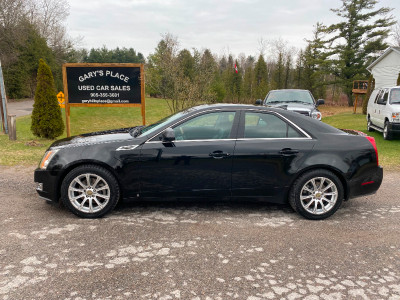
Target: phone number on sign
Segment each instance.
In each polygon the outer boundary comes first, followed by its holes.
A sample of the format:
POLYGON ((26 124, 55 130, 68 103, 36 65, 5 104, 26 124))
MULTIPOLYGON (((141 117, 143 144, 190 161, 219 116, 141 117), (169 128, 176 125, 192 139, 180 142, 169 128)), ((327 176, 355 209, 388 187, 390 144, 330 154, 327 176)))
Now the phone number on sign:
POLYGON ((90 93, 90 97, 119 97, 120 94, 118 93, 90 93))

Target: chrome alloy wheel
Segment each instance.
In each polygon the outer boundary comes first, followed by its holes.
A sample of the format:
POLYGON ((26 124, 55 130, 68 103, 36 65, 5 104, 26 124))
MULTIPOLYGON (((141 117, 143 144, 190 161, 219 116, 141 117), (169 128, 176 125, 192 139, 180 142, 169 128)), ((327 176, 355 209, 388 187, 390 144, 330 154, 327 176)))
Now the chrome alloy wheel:
POLYGON ((384 124, 383 135, 384 139, 387 139, 388 135, 388 128, 387 123, 384 124))
POLYGON ((300 200, 301 204, 306 211, 314 215, 318 215, 323 214, 331 210, 335 205, 337 201, 338 197, 338 191, 337 187, 333 181, 328 178, 324 177, 317 177, 311 179, 305 183, 301 190, 300 195, 300 200))
POLYGON ((68 188, 68 197, 71 204, 78 210, 85 213, 95 213, 101 210, 106 206, 110 199, 110 188, 106 181, 102 177, 98 175, 89 173, 85 173, 77 176, 71 182, 68 188))

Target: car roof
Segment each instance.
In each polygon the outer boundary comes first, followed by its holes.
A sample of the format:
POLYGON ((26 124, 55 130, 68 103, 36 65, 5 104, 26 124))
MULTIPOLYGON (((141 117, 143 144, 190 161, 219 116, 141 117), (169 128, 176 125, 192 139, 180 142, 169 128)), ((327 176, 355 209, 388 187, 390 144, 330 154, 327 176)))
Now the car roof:
POLYGON ((279 114, 288 119, 297 125, 310 134, 316 136, 327 133, 338 134, 338 133, 345 134, 344 132, 336 128, 322 122, 295 112, 289 111, 282 108, 274 107, 262 106, 243 104, 227 104, 211 104, 201 105, 190 108, 185 111, 185 113, 192 113, 196 111, 201 112, 201 111, 225 109, 246 110, 253 110, 274 112, 279 114))
POLYGON ((303 89, 274 89, 276 90, 272 90, 269 92, 282 91, 304 91, 309 92, 309 90, 303 89))

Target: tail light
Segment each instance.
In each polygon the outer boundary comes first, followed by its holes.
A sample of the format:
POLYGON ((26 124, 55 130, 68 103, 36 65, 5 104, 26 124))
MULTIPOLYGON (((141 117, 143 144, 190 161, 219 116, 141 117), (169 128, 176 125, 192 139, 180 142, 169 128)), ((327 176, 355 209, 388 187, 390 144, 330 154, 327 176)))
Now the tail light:
POLYGON ((377 164, 378 165, 379 165, 378 152, 375 140, 373 137, 367 136, 366 137, 370 142, 374 148, 376 154, 377 164))

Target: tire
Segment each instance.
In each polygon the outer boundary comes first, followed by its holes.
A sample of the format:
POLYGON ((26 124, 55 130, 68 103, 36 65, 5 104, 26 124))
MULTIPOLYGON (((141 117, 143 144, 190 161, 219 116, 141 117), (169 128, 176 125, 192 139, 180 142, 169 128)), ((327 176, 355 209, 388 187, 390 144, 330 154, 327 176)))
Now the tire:
POLYGON ((119 185, 112 173, 102 167, 94 165, 82 165, 69 172, 62 182, 61 191, 61 195, 63 203, 71 212, 80 217, 85 218, 98 218, 103 216, 115 208, 120 196, 119 185))
POLYGON ((321 220, 329 217, 335 213, 342 203, 344 196, 344 191, 343 186, 339 178, 330 171, 322 169, 316 169, 303 174, 293 183, 289 195, 289 202, 293 209, 302 216, 308 219, 315 220, 321 220))
POLYGON ((375 130, 371 127, 372 123, 370 119, 370 117, 368 117, 367 124, 367 129, 369 132, 373 132, 375 130))
POLYGON ((392 133, 389 129, 389 127, 388 129, 389 124, 388 120, 386 120, 384 125, 383 134, 383 138, 386 140, 391 140, 392 138, 392 133))

